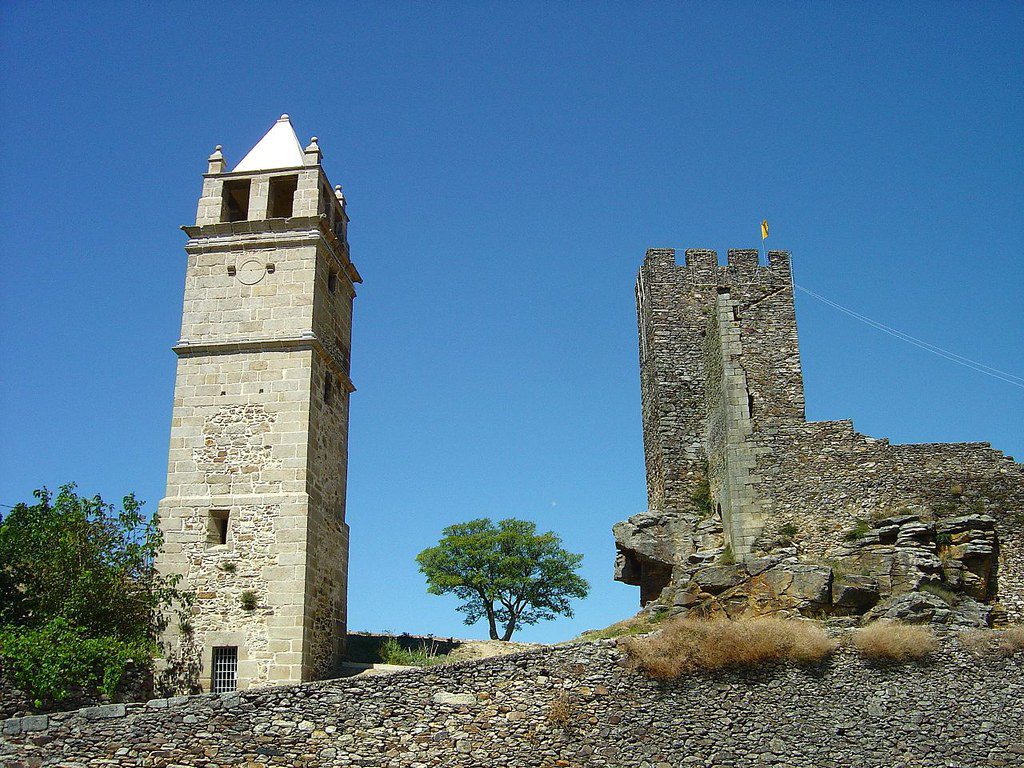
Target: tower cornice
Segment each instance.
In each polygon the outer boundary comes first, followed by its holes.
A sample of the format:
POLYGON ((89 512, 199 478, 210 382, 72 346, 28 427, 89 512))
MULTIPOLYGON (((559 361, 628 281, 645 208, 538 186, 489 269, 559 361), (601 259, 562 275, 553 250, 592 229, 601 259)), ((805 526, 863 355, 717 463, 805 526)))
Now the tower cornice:
POLYGON ((323 243, 331 254, 340 270, 346 276, 354 296, 354 284, 363 282, 361 276, 351 259, 348 245, 337 237, 328 224, 326 215, 228 222, 200 225, 185 225, 180 228, 190 237, 185 246, 186 253, 193 254, 235 250, 240 247, 255 249, 270 249, 323 243))
POLYGON ((192 341, 181 339, 172 349, 180 357, 187 357, 199 355, 224 354, 271 351, 300 350, 308 349, 317 352, 328 364, 331 369, 345 384, 349 392, 357 391, 351 380, 346 362, 343 358, 343 353, 332 344, 321 339, 312 331, 307 331, 299 335, 254 337, 234 339, 192 341))

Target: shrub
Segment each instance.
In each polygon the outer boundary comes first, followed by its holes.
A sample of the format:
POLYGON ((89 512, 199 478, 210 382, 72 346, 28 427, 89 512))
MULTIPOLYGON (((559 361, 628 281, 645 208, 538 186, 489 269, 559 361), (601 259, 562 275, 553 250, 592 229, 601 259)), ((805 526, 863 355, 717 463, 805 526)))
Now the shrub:
POLYGON ((379 653, 382 663, 405 666, 418 666, 422 667, 439 665, 445 663, 448 659, 447 655, 439 654, 435 642, 421 641, 419 648, 413 649, 403 648, 396 638, 386 638, 379 648, 379 653))
POLYGON ((714 513, 714 502, 712 494, 706 465, 699 475, 696 483, 690 495, 690 499, 694 504, 701 516, 705 518, 711 517, 714 513))
POLYGON ((784 539, 792 540, 799 532, 798 526, 792 522, 788 522, 779 527, 779 533, 784 539))
POLYGON ((843 536, 844 539, 848 541, 856 541, 862 538, 872 529, 869 521, 864 519, 858 519, 852 529, 846 532, 843 536))
POLYGON ((237 570, 237 564, 233 561, 227 561, 222 563, 218 566, 221 571, 231 574, 234 574, 237 570))
POLYGON ((833 653, 837 645, 816 624, 805 621, 764 617, 735 621, 723 619, 702 620, 686 618, 671 622, 661 632, 646 638, 628 638, 621 641, 633 667, 641 669, 655 679, 673 679, 685 673, 734 667, 750 667, 786 660, 801 664, 809 664, 819 662, 833 653))
POLYGON ((574 709, 570 698, 567 692, 562 691, 549 703, 548 716, 548 721, 554 725, 568 732, 571 728, 574 709))
POLYGON ((668 607, 658 607, 651 613, 638 615, 611 625, 603 629, 584 631, 577 639, 589 641, 615 638, 626 635, 646 634, 655 631, 656 626, 668 619, 669 611, 668 607))
POLYGON ((959 600, 957 594, 948 588, 939 584, 931 583, 923 583, 920 587, 920 591, 932 594, 943 600, 947 605, 952 606, 956 604, 959 600))
POLYGON ((241 593, 240 600, 241 606, 244 610, 249 611, 255 610, 258 604, 258 595, 253 591, 247 590, 241 593))
POLYGON ((855 631, 853 638, 853 645, 862 656, 873 661, 888 662, 904 662, 923 659, 935 651, 937 647, 937 639, 928 627, 887 621, 877 621, 855 631))
POLYGON ((130 663, 144 668, 151 664, 154 648, 151 643, 140 641, 126 641, 110 636, 90 637, 63 618, 54 618, 38 628, 20 627, 6 627, 0 630, 0 656, 3 660, 4 672, 16 687, 33 696, 37 707, 41 707, 44 701, 59 703, 79 692, 91 696, 97 693, 113 698, 130 663))
POLYGON ((719 562, 724 565, 733 565, 736 561, 731 545, 727 544, 724 549, 719 558, 719 562))

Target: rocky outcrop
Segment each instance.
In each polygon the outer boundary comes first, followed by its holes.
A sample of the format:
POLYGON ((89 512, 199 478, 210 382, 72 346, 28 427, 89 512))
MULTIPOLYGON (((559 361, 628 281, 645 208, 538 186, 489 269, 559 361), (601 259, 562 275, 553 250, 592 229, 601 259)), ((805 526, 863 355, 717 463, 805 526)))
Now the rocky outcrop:
POLYGON ((994 604, 999 547, 992 518, 982 515, 968 515, 937 521, 924 520, 920 515, 901 515, 871 522, 863 521, 846 533, 843 547, 827 561, 815 561, 801 556, 798 543, 784 536, 767 542, 772 551, 740 563, 728 562, 721 549, 717 563, 691 562, 676 565, 672 579, 648 610, 669 610, 671 614, 727 615, 733 618, 749 615, 774 614, 812 616, 833 615, 892 619, 957 626, 990 626, 1002 619, 998 606, 994 604))

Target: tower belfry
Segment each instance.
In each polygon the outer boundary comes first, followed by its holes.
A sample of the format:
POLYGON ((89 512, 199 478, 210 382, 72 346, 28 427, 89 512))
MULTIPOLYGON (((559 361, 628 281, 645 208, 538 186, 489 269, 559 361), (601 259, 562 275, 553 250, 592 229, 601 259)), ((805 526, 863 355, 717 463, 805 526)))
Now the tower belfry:
POLYGON ((181 335, 173 350, 178 355, 166 495, 158 507, 166 544, 158 565, 164 572, 182 574, 182 585, 196 590, 191 619, 168 630, 169 664, 200 670, 190 683, 215 692, 269 683, 311 680, 332 672, 344 650, 349 529, 345 521, 349 396, 354 389, 349 376, 352 306, 360 276, 349 256, 345 198, 328 180, 316 136, 304 148, 284 114, 231 172, 218 145, 210 158, 194 225, 182 227, 189 237, 181 335))

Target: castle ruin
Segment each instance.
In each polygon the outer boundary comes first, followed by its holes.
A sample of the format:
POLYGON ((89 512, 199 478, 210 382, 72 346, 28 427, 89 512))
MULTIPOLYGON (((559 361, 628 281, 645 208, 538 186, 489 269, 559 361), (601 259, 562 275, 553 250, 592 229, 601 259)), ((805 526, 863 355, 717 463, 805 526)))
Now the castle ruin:
POLYGON ((349 377, 352 305, 359 274, 349 257, 346 204, 340 188, 329 185, 316 137, 303 150, 285 114, 229 173, 219 145, 209 159, 194 226, 182 227, 188 236, 183 315, 176 376, 166 494, 158 509, 166 544, 157 566, 165 573, 182 575, 182 585, 196 592, 191 617, 167 628, 168 664, 178 670, 185 689, 228 691, 268 683, 300 682, 328 675, 340 661, 346 632, 348 532, 345 516, 349 397, 354 388, 349 377))
POLYGON ((903 594, 931 606, 908 608, 904 597, 899 610, 949 616, 932 598, 943 597, 961 607, 957 620, 983 624, 1024 618, 1024 466, 983 443, 896 445, 855 432, 851 421, 806 422, 790 257, 786 251, 769 251, 767 265, 761 264, 757 250, 729 250, 727 265, 720 265, 715 250, 686 250, 684 264, 677 264, 673 249, 650 249, 636 281, 642 411, 649 509, 615 526, 617 580, 639 587, 641 604, 683 611, 768 612, 791 609, 810 614, 880 612, 903 594))

